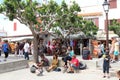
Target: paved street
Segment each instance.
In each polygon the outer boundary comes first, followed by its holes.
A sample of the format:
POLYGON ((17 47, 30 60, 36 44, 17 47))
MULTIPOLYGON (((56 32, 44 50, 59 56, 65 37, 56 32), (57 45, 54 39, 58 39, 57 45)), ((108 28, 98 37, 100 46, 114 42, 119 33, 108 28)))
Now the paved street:
MULTIPOLYGON (((116 76, 115 78, 115 73, 120 67, 120 62, 116 62, 118 63, 112 63, 111 66, 113 68, 110 68, 110 72, 112 76, 108 79, 109 78, 103 78, 102 68, 101 67, 99 68, 93 69, 95 68, 90 68, 85 70, 81 70, 80 73, 73 73, 75 74, 67 73, 62 73, 62 71, 60 72, 56 72, 52 71, 54 72, 49 72, 49 73, 45 71, 44 72, 43 76, 37 76, 37 74, 30 73, 30 72, 29 68, 27 68, 23 69, 10 72, 8 72, 0 74, 0 80, 117 80, 116 76)), ((14 59, 20 59, 17 57, 12 56, 14 55, 10 55, 9 59, 7 60, 10 61, 14 59)), ((3 58, 0 59, 1 61, 3 58)))
POLYGON ((112 77, 108 79, 109 78, 102 78, 103 74, 102 76, 102 70, 98 70, 94 69, 93 71, 93 69, 89 69, 81 71, 79 72, 81 73, 75 73, 73 74, 69 73, 55 72, 51 72, 47 73, 49 72, 44 72, 44 75, 42 76, 37 76, 36 74, 30 73, 29 68, 25 69, 9 72, 0 74, 0 80, 117 80, 117 78, 116 77, 112 77))

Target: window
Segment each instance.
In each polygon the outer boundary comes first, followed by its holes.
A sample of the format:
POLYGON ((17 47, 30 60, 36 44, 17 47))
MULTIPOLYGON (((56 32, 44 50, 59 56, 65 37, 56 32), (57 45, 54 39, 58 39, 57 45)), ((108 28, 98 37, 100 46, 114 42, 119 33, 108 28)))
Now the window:
POLYGON ((110 23, 108 24, 113 25, 114 22, 118 22, 117 21, 116 19, 113 19, 108 22, 110 23))
POLYGON ((110 5, 110 9, 117 8, 117 0, 109 0, 110 5))
POLYGON ((84 20, 89 20, 93 22, 98 28, 99 26, 99 18, 87 18, 84 20))

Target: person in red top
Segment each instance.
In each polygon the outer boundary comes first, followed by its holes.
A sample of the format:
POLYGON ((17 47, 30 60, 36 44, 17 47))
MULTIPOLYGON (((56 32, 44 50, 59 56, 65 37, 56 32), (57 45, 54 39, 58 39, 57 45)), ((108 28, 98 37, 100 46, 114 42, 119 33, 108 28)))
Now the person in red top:
POLYGON ((74 73, 76 71, 77 72, 79 68, 79 61, 76 57, 76 55, 74 55, 73 54, 72 59, 69 63, 70 63, 70 69, 69 73, 74 73))

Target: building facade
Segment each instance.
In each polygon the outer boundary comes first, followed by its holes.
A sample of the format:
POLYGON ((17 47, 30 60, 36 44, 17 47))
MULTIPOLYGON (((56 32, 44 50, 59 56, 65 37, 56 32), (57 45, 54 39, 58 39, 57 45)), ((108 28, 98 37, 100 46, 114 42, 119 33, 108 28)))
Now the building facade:
MULTIPOLYGON (((104 11, 103 8, 102 4, 104 3, 104 0, 79 0, 78 4, 79 4, 81 8, 81 12, 78 13, 79 16, 83 16, 85 18, 83 19, 92 20, 96 25, 96 26, 100 27, 98 28, 104 30, 106 25, 106 16, 104 11)), ((111 24, 113 20, 113 19, 119 22, 120 22, 120 14, 119 16, 120 11, 120 7, 119 3, 120 5, 120 0, 108 0, 110 4, 109 13, 108 11, 108 16, 109 24, 111 24)))

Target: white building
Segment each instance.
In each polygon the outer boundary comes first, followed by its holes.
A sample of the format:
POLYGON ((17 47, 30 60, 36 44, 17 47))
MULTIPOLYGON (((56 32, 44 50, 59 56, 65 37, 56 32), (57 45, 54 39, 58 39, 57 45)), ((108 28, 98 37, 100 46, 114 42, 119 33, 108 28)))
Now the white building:
MULTIPOLYGON (((80 11, 79 16, 82 16, 86 19, 92 20, 96 25, 97 27, 98 25, 99 29, 103 29, 104 31, 106 24, 105 20, 106 22, 106 16, 104 11, 103 8, 102 4, 104 3, 104 0, 76 0, 80 6, 81 8, 81 13, 80 11)), ((110 10, 109 8, 108 16, 109 24, 111 24, 113 19, 118 20, 116 21, 120 22, 120 14, 119 16, 120 11, 120 7, 119 3, 120 5, 120 0, 108 0, 110 4, 110 10)))

